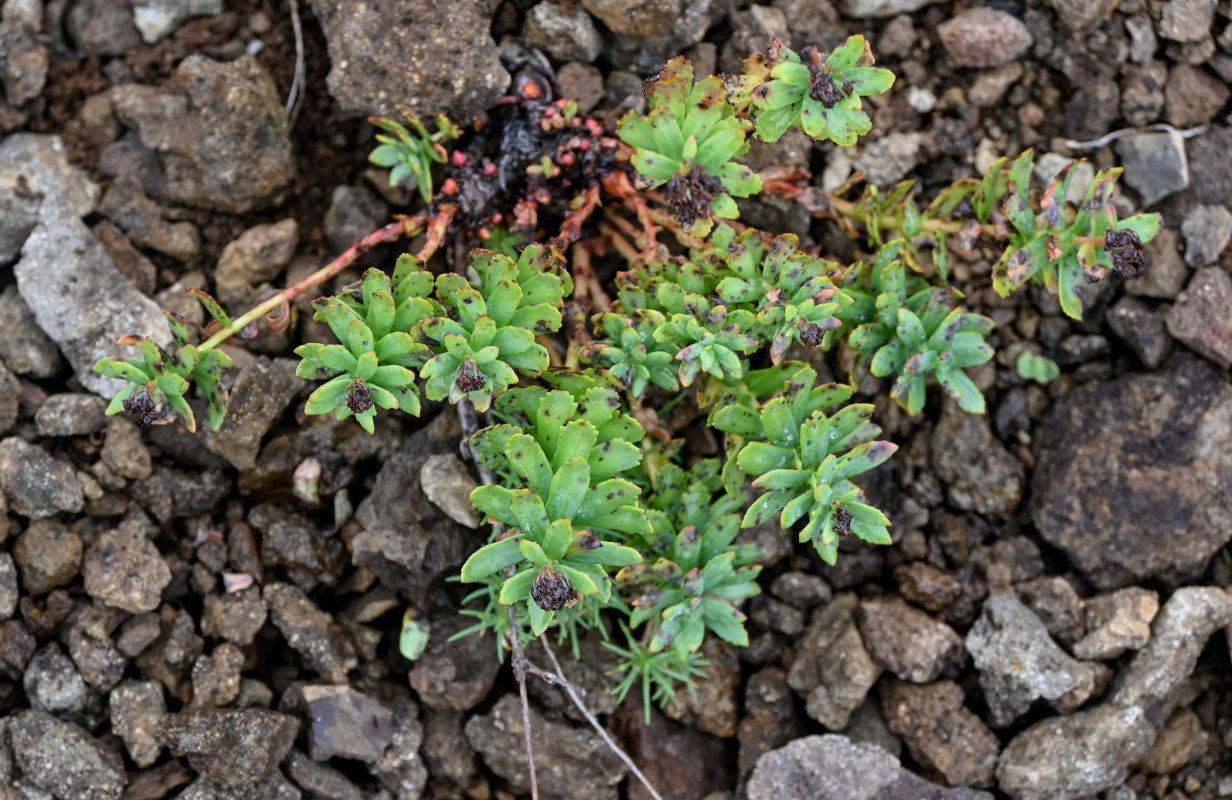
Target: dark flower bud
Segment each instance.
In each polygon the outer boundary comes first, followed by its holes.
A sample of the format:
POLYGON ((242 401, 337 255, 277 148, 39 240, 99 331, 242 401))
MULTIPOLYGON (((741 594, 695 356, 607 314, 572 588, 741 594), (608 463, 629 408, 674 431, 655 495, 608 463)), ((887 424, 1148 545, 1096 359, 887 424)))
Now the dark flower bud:
POLYGON ((123 402, 124 411, 129 418, 140 427, 144 428, 153 424, 158 419, 157 406, 146 387, 142 387, 125 398, 123 402))
POLYGON ((833 507, 834 527, 835 531, 842 537, 848 536, 852 533, 851 526, 853 515, 843 506, 837 504, 833 507))
POLYGON ((546 611, 557 611, 563 607, 572 606, 578 602, 579 596, 576 590, 566 577, 549 566, 545 566, 536 577, 532 585, 531 596, 534 602, 542 609, 546 611))
POLYGON ((472 392, 482 390, 486 382, 486 378, 472 359, 468 358, 462 362, 456 373, 455 381, 459 389, 465 392, 472 392))
POLYGON ((1146 269, 1146 259, 1142 241, 1136 233, 1128 228, 1117 231, 1111 230, 1106 233, 1105 244, 1113 263, 1113 270, 1119 277, 1126 279, 1142 277, 1146 269))
POLYGON ((347 388, 345 394, 348 408, 355 414, 360 414, 372 408, 374 404, 369 390, 364 381, 360 379, 356 379, 347 388))

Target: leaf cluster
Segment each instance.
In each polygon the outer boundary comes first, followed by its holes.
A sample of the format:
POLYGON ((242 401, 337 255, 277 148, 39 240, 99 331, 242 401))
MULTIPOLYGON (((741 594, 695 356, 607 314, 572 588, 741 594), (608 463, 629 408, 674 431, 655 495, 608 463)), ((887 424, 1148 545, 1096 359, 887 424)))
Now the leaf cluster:
POLYGON ((448 154, 440 142, 460 137, 461 131, 444 115, 437 115, 437 131, 431 134, 415 114, 406 106, 398 106, 406 121, 406 125, 395 120, 374 117, 369 120, 373 125, 393 135, 377 134, 376 139, 380 143, 369 156, 369 161, 377 166, 390 169, 389 182, 391 186, 417 187, 425 203, 432 202, 434 191, 431 168, 434 163, 444 163, 448 154))

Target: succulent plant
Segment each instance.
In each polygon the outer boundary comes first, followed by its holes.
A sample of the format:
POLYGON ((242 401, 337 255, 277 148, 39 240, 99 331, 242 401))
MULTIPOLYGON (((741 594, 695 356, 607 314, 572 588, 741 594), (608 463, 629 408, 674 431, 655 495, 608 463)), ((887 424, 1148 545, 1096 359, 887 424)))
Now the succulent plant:
POLYGON ((668 392, 678 389, 677 374, 674 357, 675 350, 655 339, 654 332, 666 323, 664 316, 655 310, 639 309, 633 318, 609 311, 596 317, 596 328, 606 335, 590 344, 582 350, 582 360, 597 365, 601 365, 621 384, 631 397, 641 399, 651 382, 668 392))
POLYGON ((409 188, 418 187, 421 196, 425 202, 431 202, 434 192, 431 168, 434 163, 444 163, 447 155, 441 141, 458 138, 461 132, 445 115, 437 115, 437 132, 431 134, 414 113, 406 106, 397 106, 410 128, 394 120, 372 117, 369 121, 375 126, 392 134, 393 136, 377 134, 376 139, 380 143, 369 156, 369 161, 377 166, 391 169, 389 180, 391 186, 403 185, 409 188))
POLYGON ((788 528, 807 516, 809 520, 800 533, 801 542, 811 542, 826 563, 835 562, 840 537, 853 534, 874 544, 889 544, 888 519, 878 510, 864 502, 862 492, 850 479, 880 465, 898 449, 889 441, 873 441, 881 429, 870 421, 872 404, 852 404, 827 417, 823 409, 850 399, 852 387, 829 384, 816 386, 816 372, 807 366, 791 378, 783 394, 767 402, 758 412, 741 405, 729 405, 713 413, 710 423, 717 429, 736 434, 746 441, 738 453, 737 463, 741 472, 754 477, 753 488, 764 493, 745 512, 744 526, 763 524, 778 515, 782 526, 788 528))

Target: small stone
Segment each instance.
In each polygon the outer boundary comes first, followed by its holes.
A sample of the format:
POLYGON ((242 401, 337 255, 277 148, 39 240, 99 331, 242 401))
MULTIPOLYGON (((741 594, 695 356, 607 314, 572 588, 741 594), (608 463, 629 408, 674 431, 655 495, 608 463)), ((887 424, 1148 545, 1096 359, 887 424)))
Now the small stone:
POLYGON ((227 415, 218 431, 210 430, 205 434, 205 444, 212 451, 224 457, 237 469, 243 470, 255 468, 260 449, 266 435, 307 384, 295 375, 295 360, 258 357, 251 360, 241 369, 230 394, 227 405, 227 415))
POLYGON ((1190 174, 1184 140, 1177 131, 1133 134, 1118 139, 1114 145, 1122 163, 1126 183, 1138 193, 1143 207, 1150 207, 1170 195, 1188 188, 1190 181, 1190 174))
POLYGON ((531 8, 526 15, 522 36, 528 45, 542 50, 558 61, 593 62, 602 50, 602 39, 592 19, 580 5, 564 5, 548 0, 543 0, 531 8))
POLYGON ((122 683, 109 693, 109 701, 111 728, 122 740, 129 755, 137 766, 143 768, 151 766, 159 757, 162 747, 157 738, 158 725, 166 713, 166 705, 161 684, 156 681, 130 681, 122 683))
POLYGON ((1155 122, 1163 111, 1166 99, 1164 87, 1167 79, 1167 68, 1163 61, 1151 61, 1144 64, 1128 67, 1121 82, 1121 111, 1127 122, 1136 126, 1144 126, 1155 122))
POLYGON ((327 80, 329 92, 337 100, 343 115, 396 117, 396 103, 405 103, 425 120, 442 111, 464 126, 481 112, 491 107, 510 85, 510 76, 501 63, 490 32, 491 6, 482 0, 398 0, 382 3, 339 5, 329 0, 312 0, 311 5, 326 39, 331 67, 327 80), (457 65, 467 65, 465 79, 457 70, 457 65))
POLYGON ((947 401, 932 436, 931 445, 933 467, 946 488, 948 501, 953 507, 1008 519, 1021 500, 1024 477, 1023 465, 994 437, 986 417, 965 413, 953 402, 947 401))
POLYGON ((0 266, 7 266, 16 260, 25 241, 31 231, 38 222, 42 198, 28 195, 13 188, 0 185, 0 266))
POLYGON ((219 299, 226 303, 238 302, 246 298, 250 290, 263 282, 273 280, 286 268, 294 254, 298 236, 298 226, 294 218, 288 218, 276 223, 258 225, 247 230, 224 248, 217 265, 215 279, 219 299))
MULTIPOLYGON (((537 776, 540 791, 549 796, 580 797, 597 800, 615 800, 620 796, 616 786, 625 778, 626 767, 592 730, 543 719, 535 708, 530 709, 532 740, 540 746, 535 749, 537 776)), ((515 787, 525 790, 529 785, 529 775, 524 751, 510 746, 510 742, 522 740, 524 735, 521 707, 516 694, 506 694, 498 700, 489 713, 471 717, 465 727, 465 733, 472 747, 481 754, 488 768, 515 787)))
POLYGON ((210 656, 202 656, 197 659, 191 672, 192 688, 192 698, 190 706, 194 708, 214 708, 230 705, 238 696, 240 689, 241 673, 244 663, 244 653, 235 645, 225 641, 216 647, 210 656))
POLYGON ((1154 369, 1160 366, 1172 350, 1172 339, 1167 332, 1165 314, 1154 311, 1145 303, 1133 297, 1123 297, 1109 311, 1106 318, 1110 329, 1129 346, 1148 369, 1154 369))
POLYGON ((275 769, 253 783, 239 787, 233 787, 205 778, 199 778, 177 796, 177 800, 302 800, 303 795, 281 772, 275 769))
POLYGON ((131 484, 128 490, 130 496, 139 503, 160 523, 165 523, 173 519, 192 517, 206 512, 231 495, 232 483, 229 477, 219 470, 211 469, 187 471, 156 464, 151 478, 131 484))
POLYGON ((1072 651, 1076 657, 1085 660, 1110 660, 1129 650, 1139 650, 1148 643, 1151 633, 1151 623, 1159 609, 1159 599, 1156 592, 1138 587, 1128 587, 1118 591, 1088 599, 1084 605, 1086 636, 1075 644, 1072 651))
POLYGON ((931 612, 938 612, 960 598, 963 592, 961 580, 952 573, 923 562, 913 562, 895 568, 894 575, 899 591, 905 599, 931 612))
POLYGON ((354 759, 372 764, 381 760, 392 741, 393 733, 393 719, 390 709, 377 699, 356 691, 347 686, 309 685, 302 688, 302 695, 311 719, 310 739, 312 758, 322 762, 334 757, 354 759))
POLYGON ((670 57, 701 41, 715 18, 714 0, 582 0, 582 5, 606 26, 610 35, 606 40, 605 56, 616 68, 642 74, 651 74, 670 57))
POLYGON ((1226 104, 1231 94, 1223 82, 1195 67, 1184 64, 1173 65, 1169 73, 1165 93, 1165 119, 1171 125, 1182 128, 1193 127, 1210 123, 1226 104))
POLYGON ((326 798, 330 800, 365 800, 366 795, 339 771, 313 760, 295 749, 286 760, 287 773, 296 784, 308 792, 311 796, 326 798))
POLYGON ((81 568, 83 545, 79 536, 54 520, 38 520, 31 523, 13 544, 13 557, 21 573, 22 584, 29 593, 37 595, 46 593, 73 580, 81 568))
POLYGON ((1032 45, 1032 37, 1020 20, 1005 12, 983 7, 975 7, 967 10, 937 27, 937 33, 948 53, 960 66, 981 68, 1000 65, 1012 61, 1025 53, 1032 45))
POLYGON ((451 641, 452 636, 469 625, 469 618, 456 614, 431 618, 431 633, 428 648, 415 663, 409 675, 410 686, 419 694, 421 701, 434 708, 468 710, 477 705, 490 691, 500 667, 490 644, 475 636, 467 636, 451 641))
POLYGON ((39 407, 35 414, 34 419, 39 435, 53 437, 87 436, 103 429, 107 423, 105 412, 107 402, 94 394, 65 392, 51 395, 39 407))
POLYGON ((0 623, 0 675, 15 681, 21 679, 29 661, 37 646, 36 640, 19 620, 7 620, 0 623))
POLYGON ((788 672, 788 682, 792 689, 806 698, 808 715, 832 730, 844 728, 851 713, 861 705, 882 671, 866 649, 855 620, 857 601, 853 594, 840 594, 831 602, 814 613, 809 627, 799 642, 788 672))
POLYGON ((223 639, 245 647, 252 643, 267 619, 267 606, 257 586, 221 595, 210 595, 205 598, 201 621, 202 634, 223 639))
POLYGON ((80 719, 101 707, 100 697, 84 680, 58 643, 52 642, 37 651, 29 661, 23 680, 23 687, 32 706, 54 714, 80 719))
POLYGON ((106 604, 134 613, 152 611, 159 606, 163 589, 172 581, 171 570, 149 537, 151 526, 136 519, 127 519, 116 528, 102 534, 87 551, 83 569, 85 591, 106 604))
POLYGON ((603 74, 599 69, 588 63, 572 61, 563 65, 556 73, 556 84, 562 96, 577 101, 579 113, 585 114, 590 112, 603 100, 605 92, 603 74))
POLYGON ((98 202, 99 187, 89 180, 85 172, 69 161, 67 147, 59 136, 17 132, 0 142, 0 184, 7 187, 22 186, 24 195, 42 197, 37 216, 44 222, 60 217, 80 218, 94 210, 98 202))
POLYGON ((1190 267, 1199 268, 1209 266, 1217 262, 1221 253, 1232 239, 1232 214, 1223 205, 1199 205, 1190 210, 1186 215, 1181 227, 1181 232, 1185 239, 1185 261, 1190 267))
POLYGON ((1156 236, 1145 245, 1148 267, 1144 276, 1124 281, 1127 293, 1131 295, 1171 300, 1183 290, 1190 276, 1190 271, 1181 257, 1177 233, 1169 228, 1165 227, 1160 229, 1156 236))
POLYGON ((1168 314, 1166 320, 1168 332, 1175 338, 1224 369, 1232 368, 1232 276, 1218 267, 1205 267, 1196 273, 1184 292, 1180 294, 1168 314))
POLYGON ((194 16, 216 16, 224 11, 224 0, 137 0, 133 5, 133 22, 147 44, 153 44, 172 32, 183 22, 194 16))
POLYGON ((279 199, 294 177, 295 167, 282 100, 271 76, 250 54, 222 64, 196 53, 181 61, 175 72, 160 88, 130 84, 114 87, 112 97, 115 114, 126 127, 136 131, 145 145, 158 153, 166 175, 166 193, 173 202, 240 214, 268 206, 279 199))
POLYGON ((886 17, 913 12, 939 1, 937 0, 841 0, 840 5, 842 10, 847 16, 859 18, 868 17, 886 17))
POLYGON ((20 411, 22 387, 17 378, 5 368, 3 361, 0 361, 0 435, 8 432, 16 424, 20 411))
POLYGON ((781 574, 771 583, 770 592, 781 600, 799 608, 810 608, 832 600, 832 590, 819 576, 806 572, 790 571, 781 574))
POLYGON ((731 15, 730 22, 732 29, 731 37, 724 45, 720 67, 723 72, 739 72, 743 62, 750 54, 764 50, 766 43, 777 37, 790 39, 790 32, 787 15, 782 9, 771 6, 754 4, 731 15))
POLYGON ((70 657, 84 680, 100 692, 108 692, 120 681, 127 666, 127 660, 111 640, 110 635, 119 620, 119 615, 106 608, 83 605, 78 608, 66 637, 70 657))
POLYGON ((1130 39, 1130 46, 1129 59, 1135 63, 1145 63, 1153 59, 1158 49, 1158 42, 1156 38, 1153 24, 1149 15, 1139 12, 1125 19, 1125 26, 1130 39))
POLYGON ((1102 675, 1099 667, 1091 663, 1075 661, 1054 643, 1041 620, 1013 595, 995 595, 986 601, 981 615, 967 636, 966 645, 973 658, 991 715, 990 720, 994 727, 1005 727, 1027 711, 1036 699, 1045 699, 1058 708, 1071 710, 1081 705, 1093 694, 1102 675))
POLYGON ((1122 0, 1050 0, 1052 6, 1057 13, 1063 25, 1071 31, 1084 31, 1095 27, 1110 17, 1120 4, 1122 0))
POLYGON ((975 105, 982 108, 986 108, 996 106, 1009 88, 1021 79, 1025 71, 1021 62, 1014 61, 986 71, 981 73, 972 84, 968 92, 968 99, 975 105))
POLYGON ((354 647, 334 621, 308 599, 301 590, 288 584, 276 583, 267 586, 264 593, 269 609, 270 620, 279 630, 290 646, 300 654, 306 665, 333 683, 345 684, 347 680, 346 672, 358 665, 354 647))
POLYGON ((342 185, 334 188, 323 225, 326 238, 332 252, 341 253, 389 219, 389 206, 369 190, 361 186, 342 185))
POLYGON ((734 647, 716 637, 705 640, 700 652, 709 663, 706 669, 708 677, 695 679, 695 693, 679 692, 662 707, 665 715, 672 719, 686 722, 689 726, 721 738, 729 738, 736 735, 739 715, 739 692, 741 673, 741 660, 734 647))
POLYGON ((1015 591, 1026 606, 1039 617, 1052 637, 1066 646, 1072 645, 1086 632, 1082 599, 1077 593, 1070 582, 1061 576, 1041 576, 1016 584, 1015 591))
POLYGON ((1181 708, 1172 714, 1161 729, 1150 751, 1135 767, 1149 774, 1158 775, 1171 775, 1199 758, 1207 752, 1210 737, 1196 712, 1188 708, 1181 708))
POLYGON ((747 784, 748 800, 785 800, 789 798, 816 800, 952 800, 992 800, 992 794, 978 790, 963 788, 950 789, 930 783, 903 768, 897 758, 878 746, 854 742, 844 736, 831 734, 802 737, 761 756, 747 784))
POLYGON ((1188 140, 1188 157, 1190 166, 1191 194, 1194 203, 1223 205, 1232 194, 1232 159, 1227 159, 1227 154, 1232 147, 1232 126, 1211 126, 1207 131, 1188 140))
POLYGON ((31 312, 14 285, 9 285, 0 294, 0 329, 5 330, 5 336, 0 337, 0 358, 9 370, 17 374, 39 379, 50 378, 57 373, 60 361, 60 353, 55 343, 38 326, 31 312))
POLYGON ((857 617, 864 642, 874 660, 884 669, 905 680, 917 683, 929 683, 944 673, 955 675, 967 658, 962 639, 951 627, 910 606, 900 598, 865 600, 857 608, 857 617))
POLYGON ((30 708, 17 714, 9 720, 8 728, 15 762, 30 782, 53 793, 62 800, 118 800, 125 789, 127 777, 120 760, 97 740, 75 724, 61 721, 44 711, 30 708))
POLYGON ((12 555, 3 551, 0 555, 0 620, 6 620, 12 617, 17 608, 19 596, 18 573, 12 555))
POLYGON ((122 416, 112 416, 108 423, 107 431, 100 454, 103 463, 114 473, 128 479, 139 480, 149 477, 153 467, 151 455, 142 440, 141 431, 132 421, 122 416))
POLYGON ((140 654, 161 635, 161 626, 157 614, 151 613, 135 615, 124 624, 116 641, 117 649, 129 658, 135 658, 140 654))
POLYGON ((763 669, 751 676, 745 688, 744 712, 738 729, 739 749, 738 762, 739 772, 743 775, 753 768, 758 760, 764 753, 782 746, 791 740, 796 724, 796 716, 793 698, 783 670, 775 665, 763 669))
POLYGON ((964 705, 964 693, 957 683, 947 680, 920 686, 898 681, 889 682, 882 693, 882 705, 890 731, 903 739, 915 761, 942 776, 948 785, 991 788, 1000 746, 996 735, 973 713, 964 705))
POLYGON ((68 34, 82 55, 101 56, 117 56, 141 45, 141 38, 133 22, 132 12, 127 4, 117 4, 109 0, 82 0, 72 5, 66 16, 66 26, 68 34))
POLYGON ((295 717, 263 709, 219 710, 192 710, 164 716, 159 726, 159 740, 177 756, 187 756, 191 766, 204 777, 231 788, 239 788, 257 783, 274 770, 291 749, 299 726, 295 717))
POLYGON ((455 453, 431 455, 420 469, 420 483, 427 498, 456 522, 472 529, 478 528, 479 523, 470 500, 470 495, 477 485, 464 464, 455 453))
POLYGON ((918 163, 918 157, 922 139, 920 133, 904 133, 894 132, 886 135, 874 142, 861 146, 861 155, 854 160, 855 168, 864 170, 869 173, 869 181, 878 186, 892 187, 904 178, 918 163))
POLYGON ((1163 38, 1181 42, 1197 42, 1210 35, 1216 6, 1215 0, 1169 0, 1163 9, 1158 31, 1163 38))
POLYGON ((0 50, 5 56, 0 62, 0 77, 7 101, 14 106, 20 106, 40 95, 46 80, 49 61, 49 50, 39 39, 36 30, 16 20, 6 20, 0 23, 0 50))
POLYGON ((35 228, 23 247, 22 258, 14 267, 18 288, 42 330, 54 340, 73 366, 78 378, 85 387, 109 398, 127 383, 119 379, 103 377, 92 370, 98 359, 109 356, 130 356, 132 352, 116 343, 124 335, 146 336, 163 346, 169 345, 170 337, 164 316, 154 302, 138 290, 117 268, 103 245, 78 218, 62 218, 45 221, 35 228))

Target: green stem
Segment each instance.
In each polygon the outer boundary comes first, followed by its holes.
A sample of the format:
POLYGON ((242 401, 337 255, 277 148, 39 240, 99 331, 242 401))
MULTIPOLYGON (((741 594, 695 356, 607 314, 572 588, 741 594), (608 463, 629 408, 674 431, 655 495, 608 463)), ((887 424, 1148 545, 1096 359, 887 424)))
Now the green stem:
POLYGON ((413 216, 402 218, 371 233, 349 247, 346 251, 320 270, 268 298, 242 315, 232 320, 231 324, 216 332, 197 348, 203 353, 219 346, 251 324, 311 289, 317 287, 351 266, 371 249, 379 245, 415 236, 423 230, 428 215, 425 210, 413 216))

